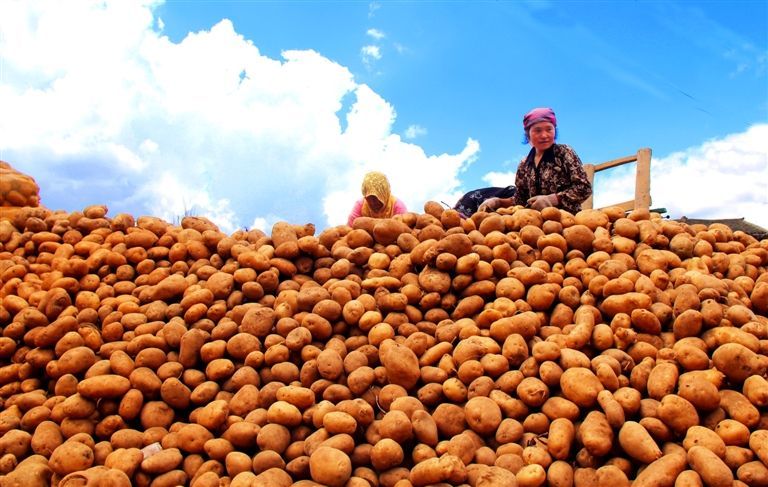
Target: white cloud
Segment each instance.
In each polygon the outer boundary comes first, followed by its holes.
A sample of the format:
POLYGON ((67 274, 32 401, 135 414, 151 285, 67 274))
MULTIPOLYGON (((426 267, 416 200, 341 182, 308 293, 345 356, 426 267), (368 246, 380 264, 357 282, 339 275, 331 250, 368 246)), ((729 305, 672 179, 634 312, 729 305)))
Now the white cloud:
POLYGON ((426 135, 428 133, 427 129, 416 124, 408 126, 404 133, 405 139, 414 139, 418 137, 426 135))
POLYGON ((366 45, 361 48, 361 55, 363 62, 367 65, 371 65, 374 61, 382 59, 381 51, 379 47, 375 45, 366 45))
POLYGON ((384 38, 385 36, 384 32, 374 28, 372 28, 367 30, 366 34, 372 38, 376 40, 380 40, 384 38))
POLYGON ((381 4, 378 2, 374 1, 369 3, 368 16, 370 18, 374 17, 377 10, 381 8, 381 4))
MULTIPOLYGON (((652 208, 666 208, 670 217, 677 218, 684 216, 691 218, 742 218, 768 229, 768 124, 756 124, 743 132, 704 142, 702 145, 671 154, 662 158, 652 158, 651 169, 651 186, 652 208)), ((633 199, 634 194, 634 167, 603 178, 599 172, 595 184, 595 208, 633 199)))
MULTIPOLYGON (((313 51, 284 51, 278 60, 261 54, 257 46, 236 32, 228 19, 175 43, 154 28, 163 23, 153 15, 158 2, 65 2, 40 0, 0 2, 0 28, 4 35, 0 50, 4 71, 0 83, 0 106, 14 117, 0 117, 0 157, 35 178, 41 187, 41 202, 52 209, 79 210, 90 204, 107 204, 111 214, 158 215, 170 221, 187 213, 208 217, 228 233, 242 227, 270 229, 275 220, 316 224, 318 229, 342 223, 358 194, 362 174, 374 168, 387 172, 397 195, 416 211, 429 199, 455 202, 460 184, 457 175, 475 160, 480 144, 469 138, 460 154, 430 155, 392 132, 396 109, 366 85, 358 84, 348 69, 313 51), (348 97, 353 103, 348 112, 341 111, 348 97), (347 117, 344 130, 339 117, 347 117)), ((379 50, 370 50, 371 59, 382 56, 379 50)))
POLYGON ((498 187, 505 187, 510 185, 514 185, 516 172, 515 171, 507 172, 498 172, 494 171, 485 174, 482 178, 482 180, 489 184, 487 186, 498 187))

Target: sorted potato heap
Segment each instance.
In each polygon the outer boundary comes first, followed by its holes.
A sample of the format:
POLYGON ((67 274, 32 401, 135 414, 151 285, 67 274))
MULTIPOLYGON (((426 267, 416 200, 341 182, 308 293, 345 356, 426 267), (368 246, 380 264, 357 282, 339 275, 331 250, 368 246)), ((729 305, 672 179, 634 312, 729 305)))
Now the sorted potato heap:
POLYGON ((25 219, 32 214, 43 216, 46 210, 43 208, 38 208, 40 200, 39 195, 39 188, 33 177, 18 171, 9 164, 0 159, 0 219, 14 220, 21 217, 20 225, 23 227, 25 219))
POLYGON ((155 217, 108 216, 105 206, 0 221, 0 435, 0 486, 313 486, 612 486, 768 485, 768 272, 768 243, 718 224, 705 227, 664 220, 648 211, 586 210, 574 215, 550 207, 541 212, 517 207, 466 219, 430 201, 423 212, 382 220, 359 218, 353 228, 338 225, 314 236, 314 226, 277 223, 269 236, 257 230, 224 234, 204 218, 186 217, 177 227, 155 217))

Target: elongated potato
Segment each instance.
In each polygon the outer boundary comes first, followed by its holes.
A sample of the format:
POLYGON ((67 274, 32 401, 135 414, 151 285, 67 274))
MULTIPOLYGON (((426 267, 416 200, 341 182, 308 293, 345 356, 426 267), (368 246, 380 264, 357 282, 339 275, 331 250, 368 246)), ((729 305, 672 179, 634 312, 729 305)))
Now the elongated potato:
POLYGON ((634 421, 626 421, 619 431, 618 438, 619 443, 626 453, 635 459, 643 463, 649 464, 660 458, 662 454, 661 450, 648 432, 641 424, 634 421))
POLYGON ((643 469, 636 477, 632 485, 634 487, 672 487, 677 477, 687 467, 687 460, 685 455, 677 453, 666 454, 643 469))
POLYGON ((706 485, 714 487, 730 487, 734 480, 733 475, 730 469, 717 455, 707 448, 697 445, 690 448, 687 455, 688 462, 692 469, 699 474, 706 485))

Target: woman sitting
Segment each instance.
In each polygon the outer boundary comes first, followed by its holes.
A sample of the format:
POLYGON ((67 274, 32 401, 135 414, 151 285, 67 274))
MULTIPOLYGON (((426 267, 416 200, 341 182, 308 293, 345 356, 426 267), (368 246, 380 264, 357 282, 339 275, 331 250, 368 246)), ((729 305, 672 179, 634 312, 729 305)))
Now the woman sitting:
POLYGON ((348 217, 348 225, 352 226, 356 218, 363 216, 377 218, 389 218, 397 214, 402 214, 407 212, 406 206, 399 200, 392 195, 390 185, 386 176, 380 172, 370 172, 365 175, 362 185, 362 192, 363 198, 359 200, 354 204, 353 208, 348 217))
POLYGON ((555 143, 557 135, 557 124, 555 114, 551 108, 535 108, 525 115, 523 121, 526 142, 533 146, 527 157, 521 161, 517 171, 515 183, 516 193, 511 198, 488 198, 479 207, 479 211, 493 211, 499 208, 517 205, 522 205, 538 210, 548 207, 558 207, 574 214, 581 210, 581 203, 592 194, 592 187, 584 170, 580 159, 573 149, 567 145, 555 143))

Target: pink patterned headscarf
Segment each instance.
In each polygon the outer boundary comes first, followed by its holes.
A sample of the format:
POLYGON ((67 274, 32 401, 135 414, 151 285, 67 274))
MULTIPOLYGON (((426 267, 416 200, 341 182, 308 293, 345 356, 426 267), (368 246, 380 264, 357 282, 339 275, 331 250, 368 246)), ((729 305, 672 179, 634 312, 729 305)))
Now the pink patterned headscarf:
POLYGON ((527 132, 530 127, 536 123, 544 121, 551 122, 555 127, 557 124, 554 112, 551 108, 545 107, 540 108, 534 108, 525 115, 523 120, 524 130, 527 132))

